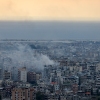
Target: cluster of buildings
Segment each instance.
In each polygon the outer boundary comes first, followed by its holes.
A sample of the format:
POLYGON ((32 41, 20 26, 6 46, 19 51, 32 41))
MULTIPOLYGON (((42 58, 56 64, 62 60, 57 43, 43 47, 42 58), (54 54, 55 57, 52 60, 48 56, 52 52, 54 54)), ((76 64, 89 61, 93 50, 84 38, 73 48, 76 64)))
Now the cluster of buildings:
POLYGON ((0 73, 0 96, 2 99, 3 100, 3 99, 6 100, 5 98, 7 98, 7 100, 36 100, 36 93, 34 87, 31 85, 37 85, 37 79, 38 81, 41 77, 41 73, 38 72, 38 73, 31 71, 27 71, 26 67, 21 67, 23 68, 19 68, 17 73, 16 71, 15 74, 12 72, 14 70, 8 71, 9 70, 4 70, 4 71, 0 69, 0 71, 3 73, 0 73), (16 77, 13 76, 16 75, 16 77))
MULTIPOLYGON (((35 42, 34 44, 30 42, 30 43, 27 44, 37 53, 44 54, 50 57, 55 63, 56 64, 50 65, 45 65, 43 70, 36 71, 35 69, 30 69, 26 66, 27 67, 12 67, 10 71, 7 67, 5 70, 3 66, 0 66, 0 99, 3 100, 99 100, 100 98, 100 42, 86 41, 72 41, 69 43, 62 43, 60 42, 56 43, 51 41, 48 42, 35 42)), ((9 60, 10 62, 10 59, 6 60, 8 61, 9 60)))
POLYGON ((10 71, 5 70, 3 73, 3 76, 1 73, 0 89, 0 95, 2 99, 2 100, 6 100, 5 97, 8 100, 37 100, 37 93, 40 92, 45 95, 45 99, 43 100, 99 100, 100 90, 100 67, 98 63, 84 62, 71 62, 65 61, 65 59, 59 61, 59 64, 51 65, 46 65, 44 66, 44 70, 40 72, 36 72, 31 70, 30 71, 25 67, 19 68, 17 74, 17 81, 14 76, 13 78, 12 76, 12 72, 10 71))

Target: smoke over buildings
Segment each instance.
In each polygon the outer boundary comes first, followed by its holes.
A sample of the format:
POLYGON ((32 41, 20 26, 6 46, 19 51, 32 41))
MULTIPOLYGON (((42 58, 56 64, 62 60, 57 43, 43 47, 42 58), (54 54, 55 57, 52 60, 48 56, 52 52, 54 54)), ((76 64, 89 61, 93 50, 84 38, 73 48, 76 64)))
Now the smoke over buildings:
POLYGON ((28 69, 38 70, 40 70, 38 71, 43 70, 45 64, 46 65, 51 65, 55 63, 51 60, 49 58, 47 55, 40 54, 35 51, 36 50, 31 49, 29 45, 25 44, 16 43, 15 46, 16 44, 16 48, 14 49, 8 50, 10 49, 2 50, 1 49, 0 55, 1 67, 2 65, 3 69, 10 70, 13 68, 17 68, 16 69, 23 67, 26 67, 28 69))

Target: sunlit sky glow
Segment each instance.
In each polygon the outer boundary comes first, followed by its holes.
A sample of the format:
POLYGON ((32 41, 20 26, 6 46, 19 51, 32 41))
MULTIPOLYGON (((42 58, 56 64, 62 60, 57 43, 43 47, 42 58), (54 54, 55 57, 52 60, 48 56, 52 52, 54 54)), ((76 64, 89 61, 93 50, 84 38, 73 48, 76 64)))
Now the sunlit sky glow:
POLYGON ((90 21, 88 20, 96 21, 100 21, 100 0, 0 0, 0 20, 83 20, 90 21))

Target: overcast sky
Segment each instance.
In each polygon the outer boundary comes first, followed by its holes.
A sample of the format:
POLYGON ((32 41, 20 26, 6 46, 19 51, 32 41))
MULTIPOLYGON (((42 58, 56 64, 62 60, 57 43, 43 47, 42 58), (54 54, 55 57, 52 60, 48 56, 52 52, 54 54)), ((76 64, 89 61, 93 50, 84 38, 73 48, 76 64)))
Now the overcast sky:
POLYGON ((42 40, 46 40, 55 39, 53 40, 61 39, 59 40, 63 39, 67 39, 66 40, 70 39, 74 40, 78 39, 79 40, 100 40, 100 23, 98 22, 60 22, 62 21, 54 22, 56 21, 52 22, 27 22, 29 21, 23 22, 2 22, 1 20, 0 25, 0 39, 25 39, 42 40))

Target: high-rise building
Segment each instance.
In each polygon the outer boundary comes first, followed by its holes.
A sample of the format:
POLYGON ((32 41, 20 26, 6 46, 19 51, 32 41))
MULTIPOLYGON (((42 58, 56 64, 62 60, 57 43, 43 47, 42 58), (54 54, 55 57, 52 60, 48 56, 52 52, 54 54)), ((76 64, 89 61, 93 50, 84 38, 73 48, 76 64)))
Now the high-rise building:
POLYGON ((17 67, 12 67, 11 71, 12 77, 10 78, 14 81, 18 81, 18 71, 17 67))
POLYGON ((18 80, 23 82, 27 82, 27 72, 26 67, 24 67, 19 69, 18 70, 18 80))

